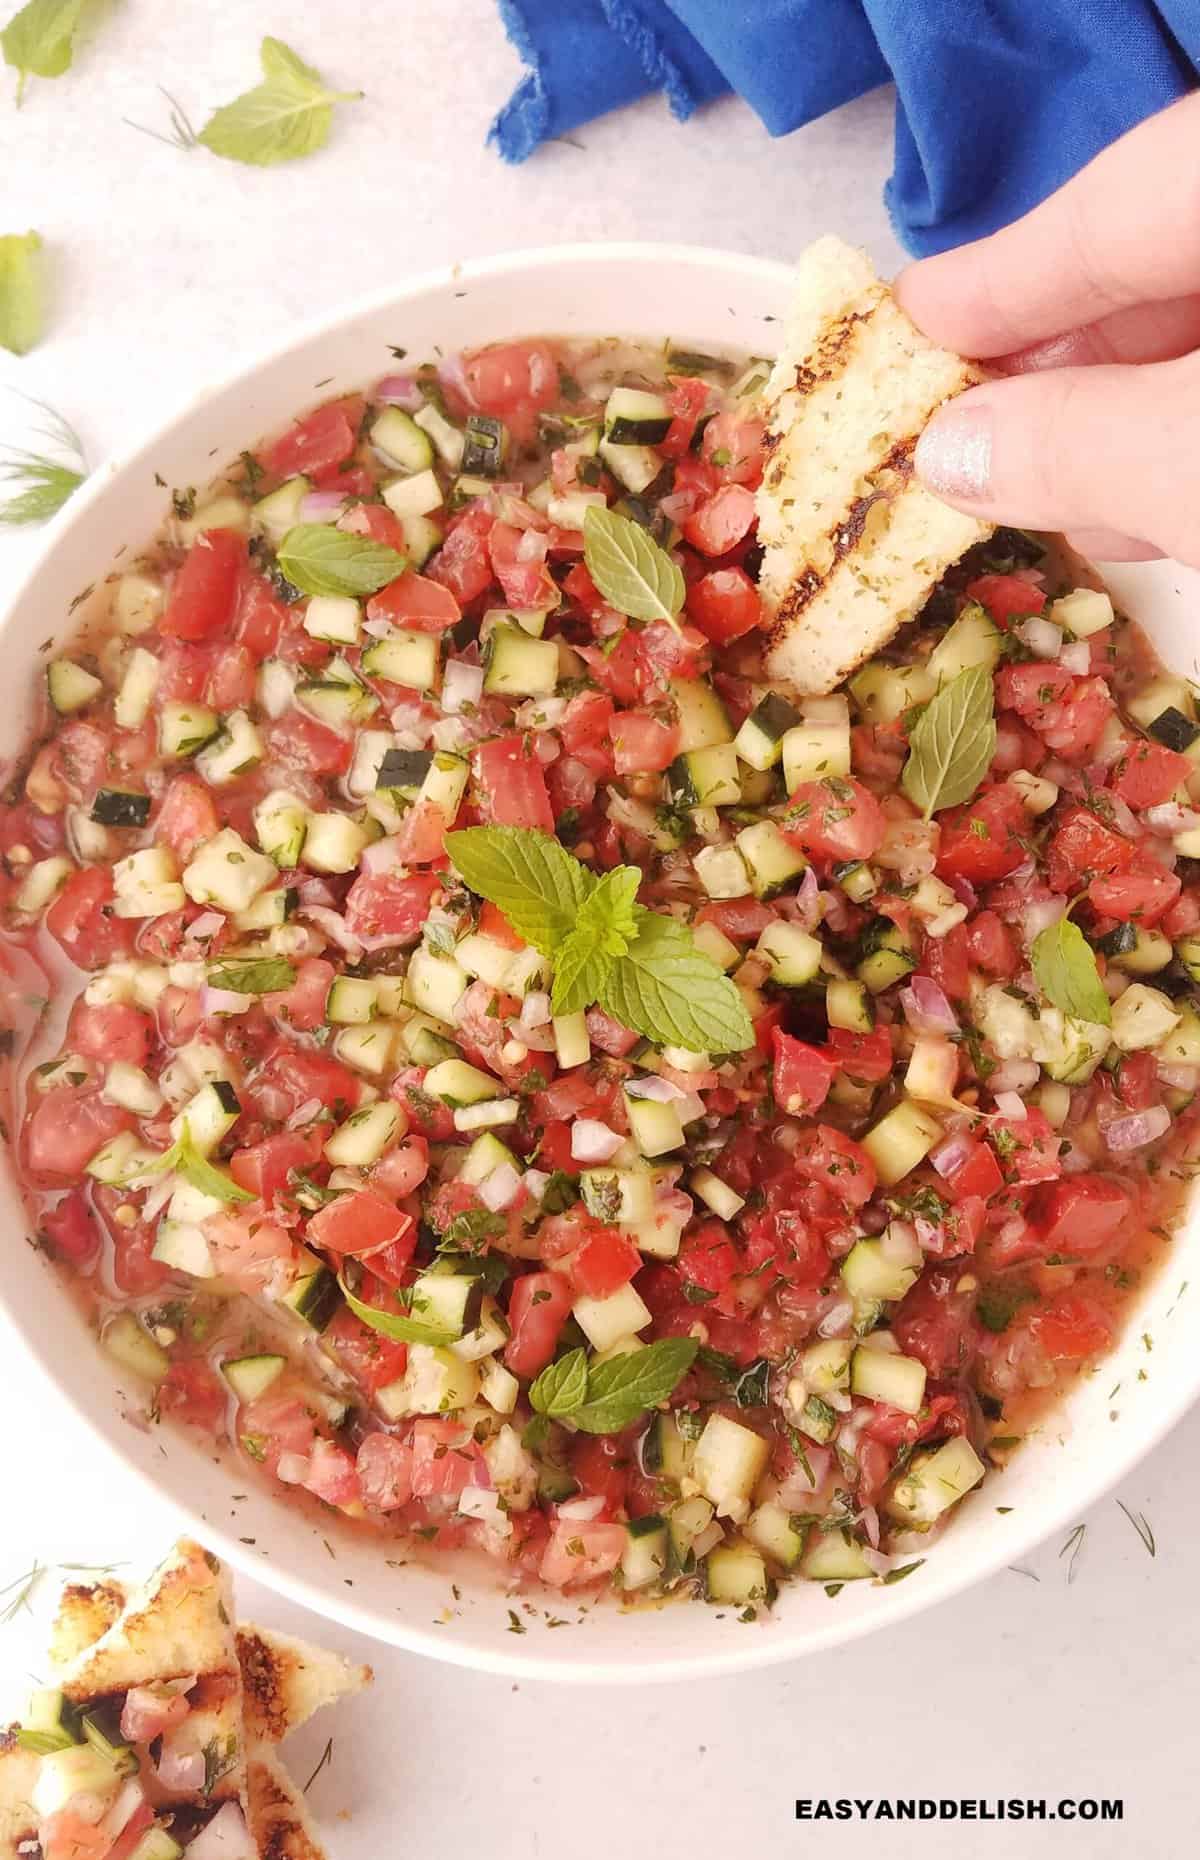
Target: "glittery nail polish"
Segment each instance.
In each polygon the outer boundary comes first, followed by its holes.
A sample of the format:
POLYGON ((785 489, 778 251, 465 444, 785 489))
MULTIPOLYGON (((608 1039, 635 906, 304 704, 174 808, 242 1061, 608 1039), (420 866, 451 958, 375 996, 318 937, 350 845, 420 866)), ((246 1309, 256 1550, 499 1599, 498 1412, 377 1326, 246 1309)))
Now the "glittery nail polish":
POLYGON ((988 407, 973 405, 944 408, 931 422, 919 440, 914 457, 915 468, 927 487, 937 495, 952 499, 979 500, 986 497, 990 484, 992 453, 992 418, 988 407))

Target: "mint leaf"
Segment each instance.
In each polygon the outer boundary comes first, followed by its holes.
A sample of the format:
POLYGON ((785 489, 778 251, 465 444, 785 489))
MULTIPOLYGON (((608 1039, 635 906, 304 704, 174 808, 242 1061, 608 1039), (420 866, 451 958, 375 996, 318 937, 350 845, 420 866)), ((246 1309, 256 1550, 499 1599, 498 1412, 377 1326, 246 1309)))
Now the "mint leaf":
POLYGON ((1068 916, 1038 933, 1031 948, 1031 964, 1040 989, 1052 1004, 1070 1017, 1105 1026, 1111 1024, 1111 1004, 1100 977, 1094 952, 1079 929, 1068 916))
POLYGON ((524 828, 494 826, 470 828, 446 835, 445 848, 470 891, 496 905, 521 937, 545 955, 552 956, 574 929, 581 908, 595 883, 589 871, 550 835, 524 828))
POLYGON ((209 986, 238 993, 257 995, 282 991, 291 988, 296 979, 297 972, 293 964, 285 958, 228 958, 210 965, 207 975, 209 986))
POLYGON ((625 956, 613 965, 605 980, 599 1004, 623 1025, 660 1044, 677 1045, 692 1051, 738 1052, 754 1044, 754 1031, 740 994, 728 977, 696 947, 690 930, 675 919, 636 906, 637 933, 625 956))
POLYGON ((643 875, 637 867, 623 866, 611 870, 598 881, 581 906, 575 927, 556 952, 552 1002, 553 1013, 560 1016, 581 1011, 597 999, 613 960, 623 956, 636 932, 635 897, 643 875))
POLYGON ((43 241, 35 230, 22 235, 12 234, 0 237, 0 347, 22 356, 35 346, 42 334, 44 321, 40 255, 43 241))
POLYGON ((6 63, 18 72, 17 105, 21 104, 27 79, 31 76, 52 79, 63 75, 70 67, 73 55, 73 38, 83 12, 84 0, 28 0, 0 33, 0 43, 6 63))
POLYGON ((339 595, 359 597, 372 594, 400 576, 406 567, 406 558, 387 545, 341 531, 328 524, 301 524, 292 527, 284 537, 277 554, 279 572, 295 587, 310 595, 339 595))
POLYGON ((577 929, 567 937, 555 954, 551 1001, 552 1013, 558 1017, 581 1012, 598 1000, 611 968, 611 960, 597 949, 594 935, 577 929))
POLYGON ((218 156, 251 165, 267 166, 304 157, 323 147, 329 137, 333 103, 360 99, 361 91, 341 92, 327 90, 318 74, 277 38, 265 37, 259 50, 265 81, 215 112, 197 139, 218 156))
POLYGON ((973 666, 956 675, 925 707, 909 735, 909 756, 902 774, 902 788, 928 820, 934 812, 971 800, 990 765, 996 744, 993 677, 990 666, 973 666))
POLYGON ((584 521, 585 563, 595 585, 605 600, 623 614, 645 622, 664 620, 674 627, 685 599, 685 585, 681 569, 640 524, 611 509, 588 508, 584 521))
POLYGON ((581 1431, 594 1434, 616 1432, 630 1425, 641 1413, 667 1399, 694 1362, 698 1346, 696 1339, 679 1337, 663 1339, 588 1369, 586 1400, 574 1410, 571 1418, 581 1431))
POLYGON ((212 1164, 196 1147, 185 1118, 182 1124, 180 1138, 153 1165, 153 1174, 173 1172, 182 1176, 197 1190, 226 1202, 252 1202, 255 1197, 235 1183, 229 1174, 212 1164))
POLYGON ((455 1334, 399 1313, 389 1313, 359 1300, 348 1288, 343 1278, 339 1277, 339 1285, 347 1303, 354 1314, 371 1329, 395 1341, 441 1346, 455 1340, 455 1334))
POLYGON ((588 1376, 586 1352, 578 1347, 548 1365, 536 1378, 529 1391, 529 1402, 535 1411, 552 1418, 569 1417, 583 1403, 587 1396, 588 1376))

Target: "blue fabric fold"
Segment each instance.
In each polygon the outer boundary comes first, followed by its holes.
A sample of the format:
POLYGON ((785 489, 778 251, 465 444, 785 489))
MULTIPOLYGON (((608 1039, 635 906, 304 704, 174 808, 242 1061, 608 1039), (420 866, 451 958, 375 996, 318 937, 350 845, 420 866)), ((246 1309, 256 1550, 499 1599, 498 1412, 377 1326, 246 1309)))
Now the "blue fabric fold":
POLYGON ((1200 74, 1200 4, 1192 0, 921 0, 599 0, 498 0, 504 22, 528 72, 492 127, 492 138, 507 161, 523 161, 542 143, 650 93, 662 93, 680 121, 730 91, 744 97, 772 136, 780 136, 890 80, 897 88, 895 159, 885 198, 899 238, 919 255, 981 236, 1030 209, 1123 131, 1194 87, 1200 74))

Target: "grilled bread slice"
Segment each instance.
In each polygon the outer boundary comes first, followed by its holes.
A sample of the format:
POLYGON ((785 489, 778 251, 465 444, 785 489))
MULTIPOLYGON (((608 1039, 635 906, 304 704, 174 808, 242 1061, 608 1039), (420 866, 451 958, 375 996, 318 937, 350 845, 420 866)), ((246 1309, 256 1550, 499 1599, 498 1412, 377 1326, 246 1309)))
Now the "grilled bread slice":
POLYGON ((261 1860, 326 1860, 326 1856, 302 1796, 270 1748, 259 1746, 251 1750, 249 1761, 249 1826, 261 1860))
POLYGON ((937 407, 982 377, 964 360, 927 342, 906 318, 865 254, 830 236, 814 243, 800 259, 796 294, 780 355, 764 391, 768 460, 757 498, 759 540, 764 550, 759 582, 769 613, 766 661, 769 674, 813 694, 830 692, 916 614, 945 570, 990 532, 991 527, 951 509, 929 494, 912 474, 912 457, 919 434, 937 407))

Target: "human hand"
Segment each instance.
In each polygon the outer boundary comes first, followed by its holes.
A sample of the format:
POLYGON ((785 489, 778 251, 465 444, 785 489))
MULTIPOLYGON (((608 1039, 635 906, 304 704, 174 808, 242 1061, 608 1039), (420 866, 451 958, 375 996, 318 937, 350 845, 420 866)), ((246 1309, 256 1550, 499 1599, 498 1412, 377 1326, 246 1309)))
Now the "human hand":
POLYGON ((930 490, 952 505, 998 522, 1067 533, 1080 552, 1102 559, 1146 559, 1166 553, 1200 568, 1200 94, 1194 94, 1131 130, 1022 220, 984 240, 906 267, 895 283, 896 296, 915 324, 934 341, 985 362, 1008 377, 968 391, 932 419, 916 448, 915 468, 930 490))

